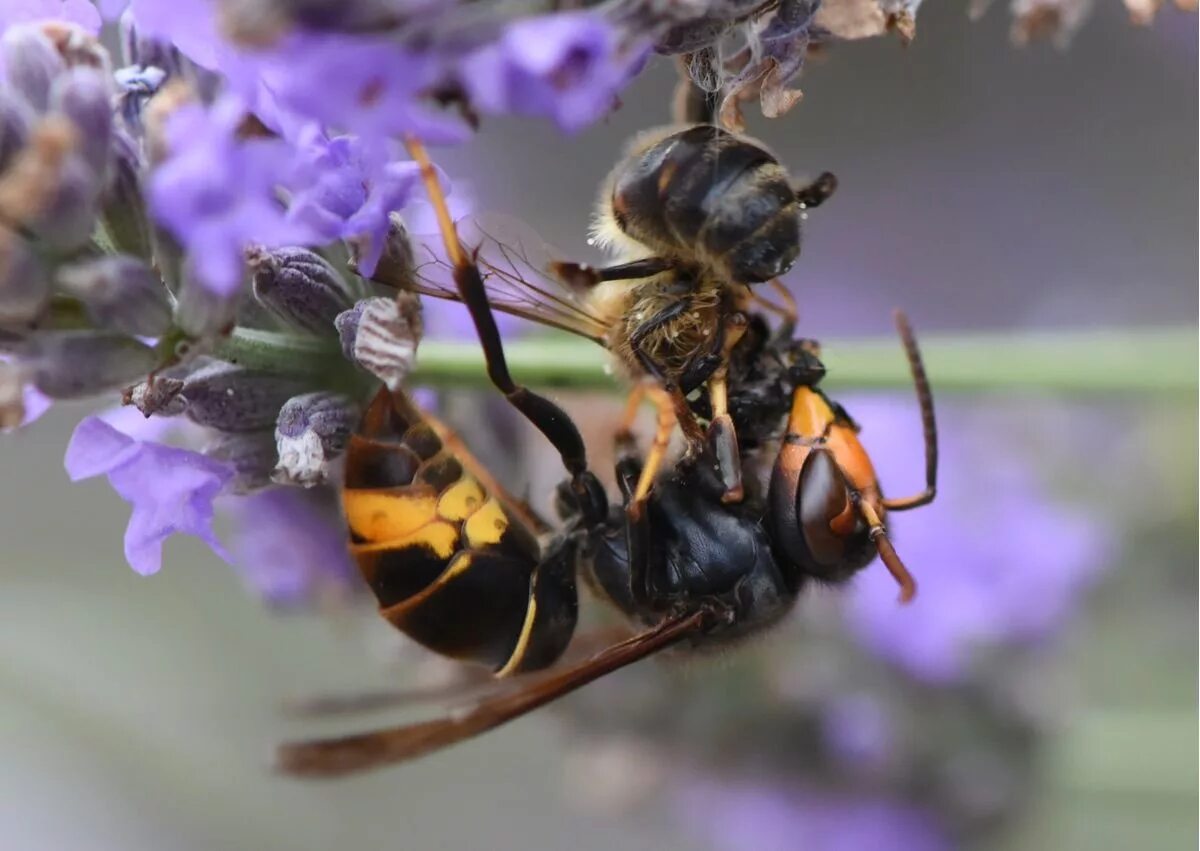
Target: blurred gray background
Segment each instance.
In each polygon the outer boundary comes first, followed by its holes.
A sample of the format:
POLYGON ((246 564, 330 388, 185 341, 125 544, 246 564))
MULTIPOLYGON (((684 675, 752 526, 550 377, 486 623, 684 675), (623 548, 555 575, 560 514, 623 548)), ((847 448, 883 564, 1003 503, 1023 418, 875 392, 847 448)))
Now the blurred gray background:
MULTIPOLYGON (((0 441, 5 490, 0 561, 0 847, 18 849, 83 848, 210 849, 217 848, 588 849, 697 847, 658 811, 639 811, 617 819, 573 805, 563 786, 563 728, 543 715, 411 767, 335 784, 304 785, 270 776, 270 746, 280 738, 354 726, 302 724, 282 718, 282 701, 314 692, 394 683, 391 637, 383 625, 342 615, 323 618, 269 618, 221 562, 190 540, 172 540, 161 575, 139 578, 124 565, 120 541, 128 510, 102 481, 70 486, 61 468, 62 451, 82 408, 62 405, 31 430, 0 441)), ((804 258, 791 278, 802 295, 805 329, 816 336, 890 332, 890 308, 902 303, 922 329, 1010 329, 1194 323, 1197 312, 1197 19, 1166 9, 1153 29, 1134 29, 1117 3, 1103 3, 1066 53, 1041 44, 1021 51, 1009 46, 1004 9, 972 25, 956 3, 930 3, 922 13, 918 38, 907 50, 889 39, 842 45, 804 75, 805 102, 771 126, 755 115, 751 125, 799 175, 832 169, 842 180, 837 198, 813 216, 804 258)), ((1025 847, 1191 849, 1195 840, 1195 534, 1165 549, 1172 562, 1131 565, 1095 604, 1094 646, 1079 649, 1080 669, 1101 728, 1113 707, 1149 718, 1163 764, 1103 766, 1105 777, 1144 773, 1148 781, 1114 789, 1082 782, 1075 765, 1027 828, 1025 847), (1140 601, 1139 588, 1175 583, 1187 608, 1159 624, 1140 601)), ((468 175, 480 208, 507 210, 535 224, 553 246, 579 251, 596 188, 627 135, 664 120, 674 71, 661 61, 627 93, 623 108, 604 124, 568 141, 544 124, 495 123, 471 145, 440 157, 450 175, 468 175)), ((1113 429, 1137 426, 1143 413, 1167 424, 1149 437, 1178 464, 1185 498, 1195 496, 1195 399, 1116 416, 1113 429)), ((1080 482, 1098 491, 1121 488, 1127 472, 1095 466, 1080 482)), ((1119 722, 1108 732, 1127 754, 1142 747, 1119 722)))

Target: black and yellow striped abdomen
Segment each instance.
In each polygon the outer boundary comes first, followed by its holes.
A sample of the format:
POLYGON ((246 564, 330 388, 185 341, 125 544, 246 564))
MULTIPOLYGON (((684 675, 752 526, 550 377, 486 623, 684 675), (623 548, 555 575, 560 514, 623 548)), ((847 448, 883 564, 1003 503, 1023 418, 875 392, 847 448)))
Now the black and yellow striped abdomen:
POLYGON ((556 569, 556 559, 544 564, 538 543, 528 529, 455 458, 404 395, 383 389, 375 398, 347 449, 343 505, 351 537, 351 548, 364 577, 378 600, 383 617, 415 640, 442 655, 486 664, 503 674, 544 666, 558 656, 574 629, 575 601, 573 572, 556 569))

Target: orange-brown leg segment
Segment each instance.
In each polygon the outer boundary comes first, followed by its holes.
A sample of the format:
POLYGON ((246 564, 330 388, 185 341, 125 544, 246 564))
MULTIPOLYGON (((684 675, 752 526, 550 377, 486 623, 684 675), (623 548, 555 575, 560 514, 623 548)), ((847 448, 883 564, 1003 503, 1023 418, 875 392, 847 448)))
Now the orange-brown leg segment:
POLYGON ((740 451, 733 422, 728 409, 728 365, 732 350, 744 335, 748 324, 746 316, 739 312, 730 316, 726 322, 721 364, 709 379, 708 386, 712 416, 706 436, 709 447, 715 458, 723 486, 722 503, 739 503, 744 497, 740 451))
POLYGON ((938 445, 936 420, 931 390, 917 341, 905 314, 898 309, 895 313, 896 326, 908 358, 921 413, 925 452, 925 469, 926 487, 922 492, 908 497, 883 500, 884 508, 890 511, 903 511, 927 505, 935 499, 938 459, 938 445))
POLYGON ((871 538, 876 544, 882 561, 900 587, 899 603, 908 603, 915 597, 917 590, 917 583, 898 555, 891 543, 881 518, 865 498, 859 502, 859 508, 868 525, 871 538))
POLYGON ((671 436, 678 422, 676 414, 675 401, 669 393, 656 384, 646 383, 642 394, 657 408, 657 416, 655 433, 651 447, 647 455, 632 498, 626 508, 627 513, 632 520, 640 518, 645 503, 665 459, 671 436))

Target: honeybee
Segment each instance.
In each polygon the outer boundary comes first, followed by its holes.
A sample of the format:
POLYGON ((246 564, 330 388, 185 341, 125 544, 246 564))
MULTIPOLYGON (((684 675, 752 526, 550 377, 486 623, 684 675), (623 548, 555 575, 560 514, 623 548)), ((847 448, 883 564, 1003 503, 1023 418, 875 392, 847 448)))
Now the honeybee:
MULTIPOLYGON (((717 461, 727 503, 739 501, 743 493, 736 436, 728 411, 726 374, 729 357, 744 331, 753 285, 776 280, 790 269, 800 254, 804 218, 835 192, 837 180, 828 172, 807 185, 795 186, 778 160, 758 142, 708 124, 652 130, 637 137, 602 186, 591 241, 614 254, 614 264, 600 267, 557 260, 538 265, 522 245, 508 245, 481 229, 463 236, 477 246, 476 258, 491 307, 591 339, 611 352, 618 371, 636 385, 630 412, 645 394, 642 382, 648 378, 667 395, 649 394, 658 403, 660 428, 633 501, 634 511, 643 504, 676 424, 681 427, 692 453, 707 440, 717 461), (689 393, 706 384, 713 414, 703 430, 685 400, 689 393)), ((461 301, 459 289, 447 285, 443 275, 418 272, 416 289, 427 295, 461 301)), ((445 261, 431 263, 445 272, 445 261)))
POLYGON ((702 455, 685 458, 661 476, 643 511, 630 511, 648 463, 629 434, 617 434, 616 477, 623 501, 614 507, 587 465, 583 442, 573 422, 555 403, 518 384, 509 373, 481 273, 461 245, 422 147, 413 145, 445 234, 462 300, 472 313, 494 385, 558 449, 570 478, 558 492, 563 525, 556 530, 504 490, 446 427, 419 411, 400 389, 381 388, 347 449, 344 501, 355 557, 387 620, 416 640, 443 655, 488 665, 498 677, 529 673, 518 687, 441 718, 337 738, 291 743, 280 749, 281 768, 294 774, 331 776, 361 771, 416 757, 485 732, 544 705, 612 671, 675 645, 714 646, 766 629, 789 611, 807 581, 842 582, 879 554, 911 596, 912 582, 888 541, 882 511, 915 507, 933 499, 937 454, 932 399, 914 338, 902 315, 897 322, 911 366, 925 425, 927 480, 925 492, 904 500, 884 501, 853 421, 815 387, 824 373, 811 344, 790 345, 780 337, 752 336, 731 366, 762 404, 734 405, 734 421, 765 442, 770 422, 787 417, 766 485, 735 505, 723 501, 723 484, 702 455), (572 641, 577 621, 579 578, 641 630, 577 664, 551 669, 572 641))

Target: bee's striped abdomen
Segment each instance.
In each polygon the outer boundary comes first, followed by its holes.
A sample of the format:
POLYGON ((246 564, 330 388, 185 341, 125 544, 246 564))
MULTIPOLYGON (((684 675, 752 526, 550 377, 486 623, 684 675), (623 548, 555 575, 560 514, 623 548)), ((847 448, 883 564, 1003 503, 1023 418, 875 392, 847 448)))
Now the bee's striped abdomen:
POLYGON ((757 283, 787 272, 798 255, 800 246, 800 208, 784 169, 771 154, 753 142, 710 125, 699 125, 667 136, 624 160, 611 176, 611 215, 623 233, 659 251, 702 254, 740 283, 757 283))
POLYGON ((343 505, 351 536, 351 547, 364 577, 378 600, 383 617, 417 641, 442 655, 483 663, 507 673, 528 666, 534 654, 571 636, 549 635, 537 610, 537 599, 551 589, 544 589, 539 546, 530 532, 454 458, 404 395, 383 389, 375 398, 347 449, 343 505))

